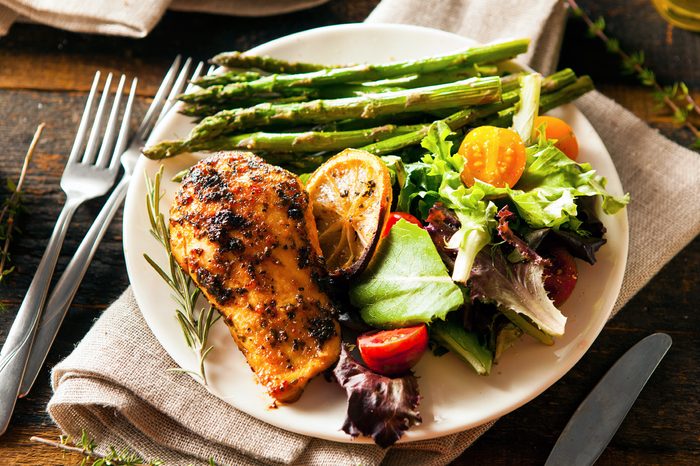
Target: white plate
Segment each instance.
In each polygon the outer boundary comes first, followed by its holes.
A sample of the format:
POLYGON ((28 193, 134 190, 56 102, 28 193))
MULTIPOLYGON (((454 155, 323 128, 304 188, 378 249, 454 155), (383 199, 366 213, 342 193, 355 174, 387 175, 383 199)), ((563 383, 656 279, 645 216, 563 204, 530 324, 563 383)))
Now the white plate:
MULTIPOLYGON (((549 348, 526 337, 507 352, 490 376, 480 377, 450 354, 439 359, 427 353, 416 367, 422 398, 420 406, 423 423, 406 434, 402 441, 414 441, 442 436, 482 424, 510 412, 537 396, 560 378, 582 357, 599 333, 609 316, 620 289, 627 256, 628 234, 627 216, 624 210, 614 216, 603 216, 608 242, 600 251, 596 266, 580 263, 579 283, 563 310, 568 317, 566 335, 549 348)), ((341 442, 353 441, 340 428, 345 418, 346 400, 343 389, 320 378, 313 380, 298 403, 272 410, 264 389, 255 383, 250 370, 223 323, 219 320, 209 338, 215 349, 206 361, 210 392, 235 407, 265 422, 293 432, 341 442)), ((288 36, 254 48, 254 52, 292 60, 326 63, 351 63, 415 58, 451 51, 472 43, 467 39, 441 31, 411 26, 351 24, 321 28, 288 36)), ((164 348, 181 367, 196 369, 196 361, 186 345, 175 317, 170 292, 142 258, 145 252, 164 264, 166 258, 161 248, 149 234, 144 200, 146 192, 142 174, 153 176, 160 164, 142 157, 136 168, 136 176, 129 189, 124 216, 124 246, 129 277, 138 303, 149 326, 164 348)), ((574 106, 568 105, 557 111, 574 129, 580 143, 581 160, 589 162, 608 179, 608 189, 616 195, 623 192, 616 170, 606 149, 590 124, 574 106)), ((192 126, 190 119, 172 112, 153 133, 152 141, 184 137, 192 126)), ((164 180, 197 161, 197 155, 184 155, 164 162, 164 180)), ((177 188, 175 183, 164 181, 165 194, 162 209, 166 212, 177 188)))

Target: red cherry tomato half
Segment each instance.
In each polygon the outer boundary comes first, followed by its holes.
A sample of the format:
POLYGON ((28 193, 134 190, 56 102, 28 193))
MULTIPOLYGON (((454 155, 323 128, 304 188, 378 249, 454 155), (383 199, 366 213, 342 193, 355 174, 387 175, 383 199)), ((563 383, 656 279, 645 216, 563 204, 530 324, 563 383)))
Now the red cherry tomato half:
POLYGON ((564 303, 571 295, 578 279, 577 268, 573 257, 564 247, 556 246, 549 251, 549 258, 552 265, 545 267, 545 276, 544 287, 557 308, 564 303))
POLYGON ((378 373, 389 376, 399 375, 407 371, 417 363, 428 346, 428 333, 426 324, 416 326, 365 334, 358 337, 358 345, 360 353, 364 361, 370 369, 378 373))
POLYGON ((390 229, 399 221, 397 220, 403 219, 418 226, 423 227, 422 223, 414 216, 410 214, 403 212, 390 212, 388 219, 382 234, 382 238, 386 237, 389 233, 390 229))

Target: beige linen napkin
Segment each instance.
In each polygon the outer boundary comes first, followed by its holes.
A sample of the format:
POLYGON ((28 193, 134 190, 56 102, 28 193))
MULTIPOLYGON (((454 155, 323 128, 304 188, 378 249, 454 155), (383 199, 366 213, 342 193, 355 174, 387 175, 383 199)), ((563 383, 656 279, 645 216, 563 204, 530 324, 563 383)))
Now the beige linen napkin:
MULTIPOLYGON (((55 393, 48 406, 49 413, 63 430, 75 437, 85 427, 101 446, 128 446, 147 458, 158 458, 177 465, 202 462, 211 457, 221 464, 267 464, 274 463, 306 465, 382 464, 445 464, 455 458, 492 424, 436 440, 398 445, 384 452, 375 446, 337 443, 313 439, 280 430, 249 417, 212 396, 188 377, 167 372, 174 364, 154 338, 141 316, 131 292, 127 290, 123 296, 107 310, 72 354, 53 369, 52 382, 55 393)), ((633 202, 629 209, 631 235, 630 256, 623 289, 615 309, 616 311, 657 272, 661 266, 700 232, 700 200, 694 186, 700 172, 700 157, 662 137, 624 109, 597 93, 591 93, 577 102, 602 137, 614 159, 625 189, 631 193, 633 202)), ((557 0, 500 0, 498 11, 493 10, 493 0, 384 0, 367 20, 375 22, 401 22, 441 28, 483 41, 506 36, 528 36, 532 38, 534 52, 528 57, 536 68, 547 72, 556 60, 564 21, 563 12, 557 0)))
POLYGON ((265 16, 286 13, 315 6, 324 3, 329 0, 0 0, 0 36, 7 34, 11 26, 19 17, 58 28, 78 32, 137 37, 145 37, 159 21, 166 9, 234 15, 239 16, 265 16))

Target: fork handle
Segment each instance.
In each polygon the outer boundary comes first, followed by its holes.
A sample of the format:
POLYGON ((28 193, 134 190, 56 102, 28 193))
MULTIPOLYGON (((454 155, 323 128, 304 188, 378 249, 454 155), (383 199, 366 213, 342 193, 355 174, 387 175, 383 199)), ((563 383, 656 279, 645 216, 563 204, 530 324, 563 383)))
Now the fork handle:
POLYGON ((75 211, 82 202, 69 196, 57 220, 46 249, 39 264, 0 353, 0 436, 6 431, 16 402, 18 391, 32 343, 33 336, 40 313, 45 301, 53 272, 71 219, 75 211))
POLYGON ((126 173, 114 189, 83 239, 76 252, 52 291, 39 322, 24 373, 18 397, 24 397, 30 390, 46 358, 65 316, 98 247, 108 227, 124 199, 131 176, 126 173))

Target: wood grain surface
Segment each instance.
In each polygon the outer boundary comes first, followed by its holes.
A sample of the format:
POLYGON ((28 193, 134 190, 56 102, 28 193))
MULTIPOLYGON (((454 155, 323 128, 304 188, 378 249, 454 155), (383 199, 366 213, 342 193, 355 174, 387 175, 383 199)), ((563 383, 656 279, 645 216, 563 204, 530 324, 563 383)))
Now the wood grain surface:
MULTIPOLYGON (((362 21, 378 1, 374 0, 334 1, 310 10, 271 18, 241 18, 170 12, 147 38, 139 40, 76 34, 37 25, 17 24, 0 43, 0 178, 17 178, 26 148, 39 121, 48 123, 27 179, 26 212, 19 220, 22 233, 11 249, 17 270, 0 290, 0 302, 8 309, 0 314, 0 344, 4 341, 64 200, 58 183, 84 103, 85 93, 96 69, 123 72, 141 79, 137 112, 140 117, 169 63, 177 52, 201 60, 225 49, 245 49, 287 34, 324 25, 362 21)), ((605 328, 584 358, 548 391, 518 410, 506 416, 455 461, 455 465, 480 464, 513 465, 541 464, 574 410, 614 361, 639 339, 659 330, 670 334, 675 342, 599 461, 603 465, 638 464, 700 464, 700 372, 698 344, 700 340, 700 315, 697 311, 700 286, 697 269, 700 264, 700 239, 696 239, 666 266, 605 328)), ((128 285, 121 244, 121 215, 116 216, 81 286, 37 383, 28 398, 19 400, 8 434, 0 438, 0 465, 50 465, 79 464, 81 457, 28 442, 32 434, 55 439, 60 433, 44 410, 50 396, 49 369, 70 352, 98 316, 128 285)), ((648 61, 662 83, 683 79, 697 95, 700 91, 700 35, 668 28, 652 8, 650 0, 580 0, 580 4, 594 16, 605 15, 609 31, 629 50, 644 49, 648 61)), ((560 66, 571 66, 579 74, 591 74, 599 90, 613 98, 671 138, 685 145, 690 139, 685 131, 674 126, 668 112, 656 109, 648 91, 620 73, 616 59, 606 54, 602 45, 587 37, 581 23, 571 18, 565 36, 560 66)), ((78 211, 62 252, 57 271, 62 271, 102 204, 100 199, 88 203, 78 211)))

